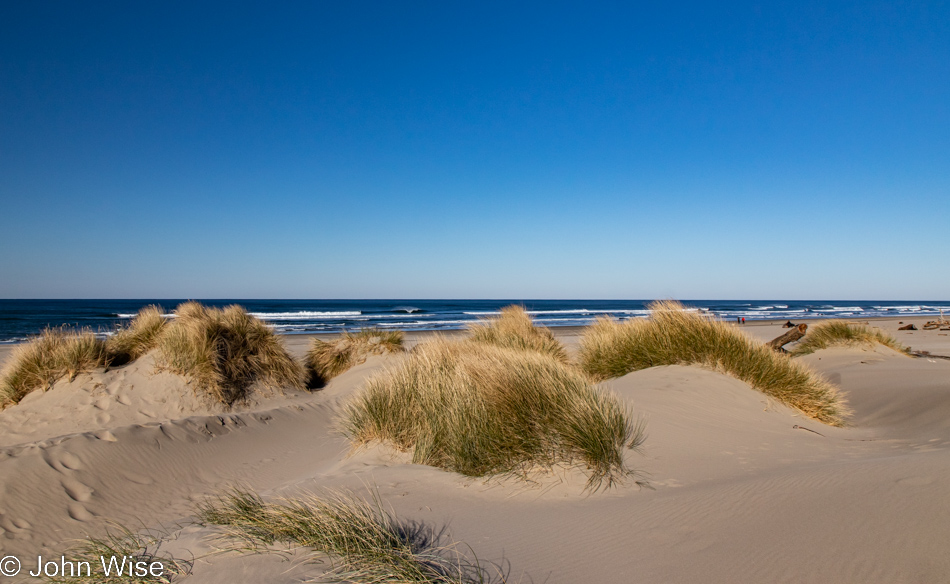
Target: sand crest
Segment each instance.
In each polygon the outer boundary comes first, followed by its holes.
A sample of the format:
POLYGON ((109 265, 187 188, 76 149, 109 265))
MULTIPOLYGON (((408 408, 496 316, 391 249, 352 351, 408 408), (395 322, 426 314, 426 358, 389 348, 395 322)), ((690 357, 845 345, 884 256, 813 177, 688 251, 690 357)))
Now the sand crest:
MULTIPOLYGON (((351 455, 348 441, 334 428, 340 406, 372 374, 400 356, 374 357, 336 378, 320 392, 266 396, 227 413, 200 401, 181 377, 154 371, 149 357, 115 370, 82 375, 0 412, 0 547, 6 556, 61 555, 73 538, 102 533, 108 521, 167 530, 169 551, 195 556, 190 582, 298 582, 319 574, 326 566, 307 564, 302 553, 252 555, 220 554, 211 529, 192 524, 195 501, 239 483, 270 497, 342 488, 365 494, 372 491, 401 518, 426 524, 471 548, 480 559, 504 566, 510 581, 559 582, 942 582, 950 572, 950 498, 950 360, 907 357, 887 349, 832 348, 800 358, 846 392, 853 415, 848 426, 836 429, 805 418, 732 378, 690 366, 648 368, 605 383, 646 421, 648 437, 641 454, 630 450, 625 456, 649 486, 627 485, 594 494, 583 492, 584 475, 566 469, 531 480, 474 480, 429 467, 409 464, 407 457, 381 445, 351 455)), ((928 330, 898 340, 950 356, 950 342, 928 330)), ((778 324, 746 326, 749 333, 766 340, 783 332, 778 324)))

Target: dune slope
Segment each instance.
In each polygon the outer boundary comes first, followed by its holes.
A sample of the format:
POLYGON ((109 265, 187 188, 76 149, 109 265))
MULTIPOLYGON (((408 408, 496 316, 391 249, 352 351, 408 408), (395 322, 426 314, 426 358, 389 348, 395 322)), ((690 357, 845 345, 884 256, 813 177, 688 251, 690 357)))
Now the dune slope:
POLYGON ((631 484, 592 494, 583 492, 585 476, 570 470, 532 477, 533 481, 473 479, 410 462, 409 457, 378 445, 354 453, 333 424, 342 404, 375 371, 401 357, 376 357, 336 378, 321 392, 272 398, 229 413, 198 411, 181 399, 173 405, 148 404, 157 418, 118 415, 124 406, 116 396, 143 393, 150 398, 183 392, 170 378, 125 370, 126 377, 77 379, 74 426, 56 420, 12 436, 13 416, 42 418, 41 408, 28 409, 31 400, 51 399, 63 386, 0 413, 0 541, 3 552, 31 556, 64 552, 69 539, 102 532, 107 519, 133 526, 165 526, 173 537, 167 549, 197 556, 189 582, 297 582, 324 569, 304 562, 306 554, 297 550, 289 563, 272 554, 248 556, 215 553, 214 528, 190 524, 195 501, 240 482, 268 497, 343 488, 368 496, 372 491, 399 517, 442 531, 447 540, 464 542, 483 561, 501 564, 510 581, 579 582, 861 582, 866 583, 941 582, 950 571, 950 499, 950 361, 908 358, 886 349, 834 349, 801 358, 846 393, 854 414, 848 426, 838 429, 813 422, 735 379, 695 367, 673 366, 646 369, 603 384, 645 418, 648 436, 641 455, 629 450, 630 464, 644 471, 648 489, 631 484), (97 394, 85 395, 82 385, 103 383, 108 409, 97 408, 97 394), (104 411, 113 416, 103 425, 97 416, 104 411))

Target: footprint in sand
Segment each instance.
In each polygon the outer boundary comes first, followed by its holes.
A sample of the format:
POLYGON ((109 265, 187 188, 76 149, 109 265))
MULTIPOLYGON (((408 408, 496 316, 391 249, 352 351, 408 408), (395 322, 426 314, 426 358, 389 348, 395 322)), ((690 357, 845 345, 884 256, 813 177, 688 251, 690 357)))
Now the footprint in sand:
POLYGON ((68 478, 61 483, 67 495, 76 502, 86 502, 91 498, 94 491, 86 485, 74 479, 68 478))
POLYGON ((68 452, 52 453, 47 451, 44 455, 44 459, 49 466, 60 472, 64 472, 70 470, 81 470, 83 466, 79 458, 73 454, 68 452))
MULTIPOLYGON (((29 530, 33 527, 27 520, 18 518, 14 519, 7 517, 0 511, 0 536, 9 539, 25 539, 30 537, 29 530)), ((0 546, 0 551, 2 551, 2 546, 0 546)))
POLYGON ((117 442, 117 439, 113 433, 107 430, 97 431, 93 434, 97 439, 108 442, 117 442))
POLYGON ((83 466, 79 458, 73 454, 68 452, 63 452, 59 457, 59 462, 66 468, 70 470, 81 470, 83 466))
POLYGON ((115 400, 119 403, 127 406, 131 404, 131 399, 125 394, 120 394, 115 400))
POLYGON ((108 423, 111 419, 111 415, 107 413, 103 412, 98 414, 97 414, 95 419, 97 424, 102 425, 108 423))
POLYGON ((87 521, 93 519, 94 515, 87 510, 80 502, 71 502, 68 506, 68 513, 71 518, 78 521, 87 521))
POLYGON ((103 397, 95 400, 95 407, 103 411, 108 410, 111 405, 111 400, 107 397, 103 397))

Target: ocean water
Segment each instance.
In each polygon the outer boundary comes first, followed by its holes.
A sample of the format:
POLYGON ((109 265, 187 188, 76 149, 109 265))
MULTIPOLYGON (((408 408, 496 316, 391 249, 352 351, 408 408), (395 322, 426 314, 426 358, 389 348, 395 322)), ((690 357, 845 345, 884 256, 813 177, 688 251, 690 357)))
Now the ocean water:
MULTIPOLYGON (((217 299, 200 301, 205 304, 220 307, 238 303, 282 334, 294 334, 354 330, 365 327, 391 328, 405 330, 446 330, 459 329, 476 320, 497 314, 501 307, 512 304, 523 305, 537 322, 550 327, 587 325, 600 315, 623 319, 647 316, 647 300, 263 300, 217 299)), ((48 327, 70 327, 107 333, 125 324, 140 308, 155 303, 170 313, 183 300, 164 299, 160 300, 0 300, 0 343, 20 342, 48 327)), ((743 317, 749 320, 779 319, 852 318, 918 316, 938 315, 941 309, 950 316, 950 301, 829 301, 685 300, 684 304, 728 321, 743 317)))

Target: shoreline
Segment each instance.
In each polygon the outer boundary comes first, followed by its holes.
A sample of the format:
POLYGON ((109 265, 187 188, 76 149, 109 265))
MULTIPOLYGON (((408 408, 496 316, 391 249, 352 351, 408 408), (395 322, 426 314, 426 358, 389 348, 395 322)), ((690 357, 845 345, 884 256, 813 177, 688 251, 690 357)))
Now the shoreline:
MULTIPOLYGON (((831 347, 797 359, 842 391, 853 414, 841 428, 808 418, 734 377, 697 366, 671 365, 645 368, 597 384, 632 411, 646 427, 646 441, 637 449, 623 448, 623 459, 649 486, 629 481, 597 493, 584 492, 586 474, 572 467, 524 477, 473 478, 412 461, 408 454, 378 443, 358 448, 339 430, 340 415, 373 376, 400 362, 400 355, 374 355, 312 391, 262 392, 231 408, 207 404, 183 376, 155 370, 155 355, 146 355, 128 365, 83 373, 44 392, 34 392, 0 414, 0 492, 5 494, 0 523, 5 553, 30 559, 61 556, 76 538, 103 535, 110 524, 156 529, 170 525, 161 545, 176 558, 195 558, 188 583, 259 581, 287 584, 320 577, 323 567, 307 560, 287 565, 284 556, 215 554, 217 528, 194 523, 195 505, 239 484, 268 498, 347 490, 366 500, 368 495, 403 520, 438 531, 451 525, 451 537, 488 562, 504 562, 515 578, 564 583, 590 580, 623 584, 633 575, 650 582, 725 584, 814 580, 817 573, 834 582, 867 582, 936 581, 950 570, 942 545, 950 535, 945 517, 950 509, 944 490, 950 478, 950 363, 941 359, 911 358, 885 347, 831 347)), ((950 355, 948 332, 916 330, 895 335, 905 345, 950 355)), ((765 341, 782 334, 784 320, 746 321, 745 334, 765 341)), ((282 335, 284 346, 299 358, 311 340, 338 334, 282 335)), ((551 327, 569 352, 576 351, 585 327, 551 327)), ((901 322, 922 325, 928 317, 863 319, 893 335, 901 322)), ((466 331, 406 332, 407 346, 438 336, 461 337, 466 331)))
MULTIPOLYGON (((845 320, 856 323, 867 323, 882 329, 913 349, 950 357, 950 331, 931 330, 927 331, 922 328, 925 323, 936 319, 931 315, 915 317, 875 317, 847 319, 821 318, 792 320, 794 324, 806 323, 810 327, 819 322, 831 320, 845 320), (899 331, 897 327, 912 323, 919 329, 914 331, 899 331)), ((757 339, 766 342, 777 337, 787 330, 781 327, 788 319, 766 319, 749 321, 742 325, 731 323, 757 339)), ((312 338, 331 340, 338 338, 343 333, 295 333, 280 335, 288 349, 298 349, 312 338)), ((422 331, 416 330, 404 331, 406 344, 411 346, 435 335, 442 335, 450 337, 465 335, 468 329, 457 329, 422 331)), ((575 347, 587 326, 548 326, 553 334, 569 348, 575 347)))
MULTIPOLYGON (((934 330, 926 331, 922 329, 924 323, 939 318, 932 316, 913 316, 909 317, 875 317, 839 319, 857 323, 869 323, 884 330, 912 349, 950 357, 950 337, 947 331, 934 330), (901 325, 913 324, 919 328, 915 331, 900 331, 896 329, 901 325)), ((743 325, 728 321, 749 333, 753 337, 766 342, 780 335, 785 329, 780 327, 789 319, 763 319, 761 320, 749 320, 743 325)), ((331 340, 338 338, 342 333, 303 332, 299 333, 277 333, 292 354, 300 357, 306 350, 306 346, 312 338, 331 340)), ((435 335, 453 337, 466 334, 467 328, 436 330, 403 330, 407 345, 412 346, 435 335)), ((567 325, 563 326, 547 326, 556 336, 569 347, 576 345, 587 326, 567 325)), ((0 368, 4 364, 8 356, 16 347, 26 344, 28 340, 14 343, 0 343, 0 368)), ((838 320, 834 318, 813 318, 793 321, 795 324, 804 323, 810 326, 821 321, 838 320)))

